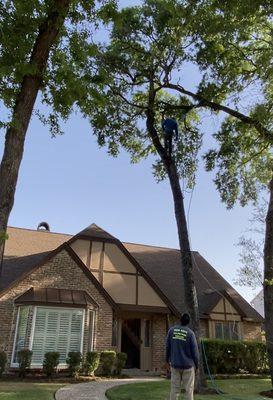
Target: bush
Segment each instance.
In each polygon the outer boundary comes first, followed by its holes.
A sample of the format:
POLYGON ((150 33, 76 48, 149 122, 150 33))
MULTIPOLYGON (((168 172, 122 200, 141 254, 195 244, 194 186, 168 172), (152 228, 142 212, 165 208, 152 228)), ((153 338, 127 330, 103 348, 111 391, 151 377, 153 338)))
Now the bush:
POLYGON ((107 376, 111 375, 116 357, 116 353, 117 352, 109 350, 111 351, 103 351, 101 354, 100 361, 101 359, 101 364, 102 374, 107 376))
POLYGON ((70 376, 74 377, 78 376, 82 360, 82 354, 79 352, 69 352, 66 361, 67 365, 68 363, 68 368, 70 376))
POLYGON ((30 368, 32 355, 32 351, 31 351, 27 349, 23 349, 23 350, 18 351, 17 358, 18 356, 19 372, 19 376, 21 377, 25 377, 28 369, 30 368))
POLYGON ((0 378, 1 378, 3 373, 5 370, 6 365, 7 361, 7 356, 5 352, 4 351, 0 351, 0 378))
POLYGON ((117 375, 121 375, 121 372, 122 370, 125 366, 127 358, 127 354, 122 352, 121 353, 117 353, 116 355, 115 370, 115 374, 117 375))
POLYGON ((54 375, 52 374, 56 373, 57 367, 59 363, 60 354, 57 352, 46 352, 44 356, 43 367, 43 371, 48 377, 54 375))
POLYGON ((83 369, 86 375, 94 375, 94 372, 98 369, 100 361, 100 353, 98 352, 92 351, 94 352, 88 352, 86 356, 84 365, 83 369))
MULTIPOLYGON (((268 363, 266 347, 265 343, 259 342, 237 341, 231 341, 212 339, 207 339, 203 341, 208 363, 211 373, 216 374, 221 374, 252 373, 260 374, 268 372, 268 363)), ((207 370, 204 359, 204 368, 207 373, 207 370)))

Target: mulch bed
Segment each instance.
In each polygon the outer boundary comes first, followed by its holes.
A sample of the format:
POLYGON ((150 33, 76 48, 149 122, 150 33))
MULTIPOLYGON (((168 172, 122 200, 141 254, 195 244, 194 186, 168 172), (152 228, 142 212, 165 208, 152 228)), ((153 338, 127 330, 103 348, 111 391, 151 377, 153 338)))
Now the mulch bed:
POLYGON ((273 398, 273 390, 268 390, 270 391, 264 391, 259 394, 261 395, 269 398, 273 398))

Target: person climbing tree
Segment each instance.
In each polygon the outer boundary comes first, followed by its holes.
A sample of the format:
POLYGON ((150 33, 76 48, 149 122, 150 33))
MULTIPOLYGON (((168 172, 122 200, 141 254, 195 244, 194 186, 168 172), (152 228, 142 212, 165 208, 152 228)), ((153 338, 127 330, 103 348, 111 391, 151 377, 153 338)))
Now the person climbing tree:
POLYGON ((166 152, 167 153, 169 157, 171 157, 172 151, 172 144, 173 136, 175 133, 175 139, 177 142, 178 138, 178 125, 175 119, 171 118, 165 118, 165 120, 163 116, 162 127, 164 135, 164 145, 166 152))

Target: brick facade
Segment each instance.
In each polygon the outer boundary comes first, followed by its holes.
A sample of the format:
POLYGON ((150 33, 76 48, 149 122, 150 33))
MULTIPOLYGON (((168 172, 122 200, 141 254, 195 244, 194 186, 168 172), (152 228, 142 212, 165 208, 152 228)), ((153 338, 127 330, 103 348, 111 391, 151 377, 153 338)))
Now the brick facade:
POLYGON ((261 324, 260 324, 256 322, 252 322, 244 321, 243 324, 243 336, 244 340, 255 341, 262 341, 262 335, 261 324))
MULTIPOLYGON (((8 359, 10 365, 16 326, 18 308, 14 304, 15 299, 32 287, 54 288, 76 290, 85 290, 95 301, 99 307, 95 314, 94 348, 99 351, 111 348, 112 334, 112 323, 113 313, 111 307, 103 296, 70 256, 65 249, 60 252, 42 266, 36 269, 13 287, 0 298, 0 318, 1 322, 0 333, 0 347, 8 353, 8 359)), ((89 343, 89 312, 85 313, 83 344, 83 353, 87 352, 89 343)), ((29 318, 32 318, 32 308, 30 308, 29 318)), ((28 337, 26 345, 28 344, 30 333, 28 332, 28 337)))
MULTIPOLYGON (((0 348, 5 350, 8 354, 9 366, 11 361, 18 310, 18 306, 14 305, 14 300, 32 287, 78 290, 83 290, 87 292, 92 299, 97 303, 99 308, 95 311, 94 336, 94 349, 99 351, 111 349, 113 312, 112 308, 103 295, 79 267, 77 263, 73 260, 67 250, 63 249, 43 265, 35 269, 28 275, 7 291, 0 299, 0 348)), ((161 372, 165 359, 165 344, 167 329, 167 320, 165 315, 161 314, 154 314, 152 320, 152 371, 161 372)), ((246 340, 261 340, 261 323, 243 322, 243 338, 246 340)), ((90 338, 90 325, 89 320, 90 316, 89 312, 86 312, 84 321, 83 350, 84 355, 89 350, 90 338)), ((30 305, 28 317, 28 328, 26 338, 25 346, 28 347, 31 334, 31 330, 34 307, 30 305)), ((209 337, 207 320, 200 320, 201 337, 209 337)), ((169 320, 169 325, 173 325, 176 318, 171 317, 169 320)))

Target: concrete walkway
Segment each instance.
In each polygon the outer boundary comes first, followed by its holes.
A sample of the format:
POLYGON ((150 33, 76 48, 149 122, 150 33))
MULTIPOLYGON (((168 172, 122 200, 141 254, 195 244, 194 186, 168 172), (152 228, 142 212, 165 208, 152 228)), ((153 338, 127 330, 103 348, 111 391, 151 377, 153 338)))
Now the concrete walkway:
POLYGON ((154 377, 137 377, 135 378, 123 379, 103 380, 96 382, 92 382, 75 384, 63 387, 58 390, 55 395, 55 400, 107 400, 107 397, 105 395, 106 390, 119 385, 143 382, 160 381, 162 378, 154 377))

